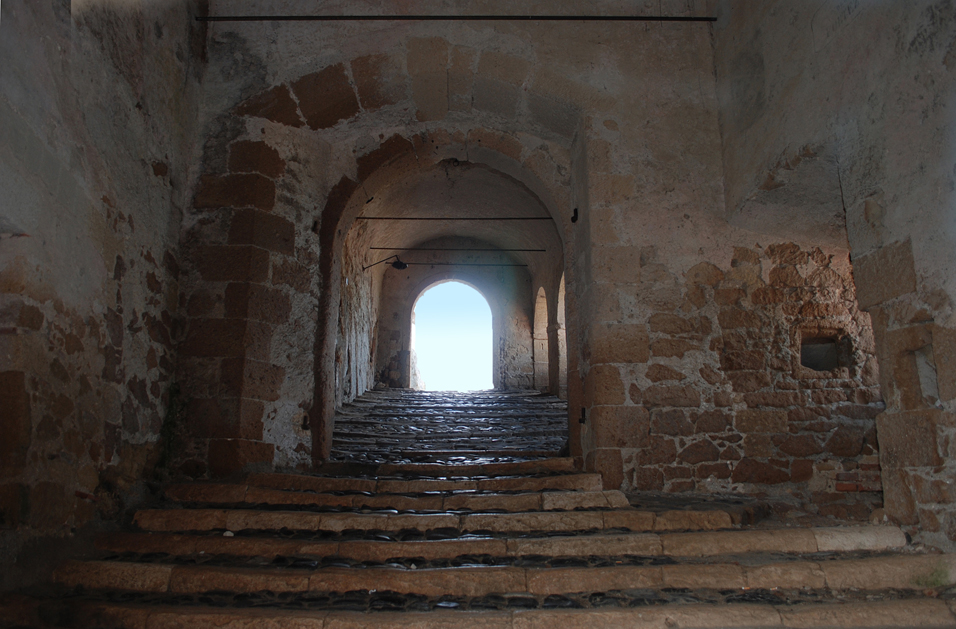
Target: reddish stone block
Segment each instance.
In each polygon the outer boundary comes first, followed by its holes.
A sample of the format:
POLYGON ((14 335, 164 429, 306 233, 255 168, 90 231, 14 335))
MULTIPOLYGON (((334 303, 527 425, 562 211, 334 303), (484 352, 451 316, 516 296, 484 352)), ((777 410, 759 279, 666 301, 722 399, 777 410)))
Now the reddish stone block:
POLYGON ((720 454, 719 449, 707 439, 702 439, 689 445, 678 453, 678 460, 690 464, 694 464, 717 461, 720 454))
POLYGON ((618 368, 610 365, 596 365, 591 367, 586 377, 585 386, 585 398, 587 406, 600 405, 618 406, 625 403, 625 392, 618 368))
POLYGON ((805 482, 811 479, 813 475, 813 460, 799 459, 792 461, 790 468, 792 482, 805 482))
POLYGON ((17 318, 17 326, 36 331, 40 330, 45 320, 45 318, 39 308, 28 304, 23 304, 17 318))
POLYGON ((744 290, 737 288, 723 288, 714 290, 714 301, 721 306, 734 306, 739 305, 739 301, 747 295, 744 290))
POLYGON ((648 333, 645 326, 637 324, 616 324, 608 325, 601 324, 592 326, 590 347, 592 364, 613 363, 640 363, 647 362, 650 354, 648 333))
POLYGON ((274 179, 284 174, 286 164, 279 154, 277 150, 262 141, 252 141, 242 140, 230 144, 228 166, 230 171, 234 173, 260 173, 274 179))
POLYGON ((602 477, 604 489, 620 489, 624 479, 623 472, 623 463, 620 449, 603 448, 589 452, 586 457, 585 462, 585 468, 587 471, 600 473, 602 477))
POLYGON ((694 426, 688 419, 683 410, 677 409, 663 410, 659 409, 655 409, 651 415, 650 429, 652 433, 660 435, 683 436, 688 436, 694 433, 694 426))
POLYGON ((769 464, 749 458, 744 458, 738 462, 731 476, 733 482, 738 483, 767 484, 777 484, 787 482, 791 479, 787 472, 769 464))
POLYGON ((642 466, 634 469, 632 480, 632 484, 635 489, 646 491, 659 491, 663 489, 663 474, 660 469, 654 467, 642 466))
POLYGON ((186 409, 186 417, 195 436, 202 438, 233 438, 261 440, 263 432, 262 418, 264 413, 264 405, 261 401, 242 398, 217 398, 213 399, 193 398, 186 409))
POLYGON ((755 370, 763 370, 766 365, 766 358, 763 352, 751 350, 745 351, 727 351, 722 353, 720 357, 721 367, 724 371, 755 370))
POLYGON ((799 246, 793 243, 778 243, 767 246, 766 253, 775 264, 802 265, 808 262, 809 256, 807 252, 801 250, 799 246))
POLYGON ((736 371, 725 374, 731 382, 734 391, 740 393, 752 392, 770 386, 770 375, 762 371, 736 371))
POLYGON ((358 100, 346 74, 344 65, 340 63, 325 68, 318 72, 307 75, 292 84, 292 89, 297 98, 302 112, 310 128, 315 130, 333 127, 338 121, 348 119, 359 112, 358 100))
POLYGON ((692 386, 670 385, 654 385, 644 390, 643 394, 644 404, 652 406, 696 407, 700 406, 700 394, 698 390, 692 386))
POLYGON ((380 144, 378 148, 360 157, 356 160, 358 179, 363 182, 382 165, 399 156, 412 152, 414 148, 412 142, 402 136, 395 134, 380 144))
POLYGON ((642 455, 641 463, 650 464, 673 464, 676 460, 677 449, 674 438, 667 436, 659 436, 652 434, 648 440, 648 445, 642 455))
POLYGON ((193 319, 189 323, 187 335, 180 347, 181 353, 186 356, 205 357, 234 357, 246 355, 266 356, 271 342, 271 327, 257 322, 251 322, 244 319, 193 319))
POLYGON ((918 523, 916 504, 912 492, 907 475, 904 470, 884 466, 882 470, 883 500, 886 513, 900 524, 909 525, 918 523))
POLYGON ((911 243, 909 239, 905 241, 887 245, 871 253, 853 258, 853 273, 857 291, 856 294, 860 309, 865 310, 899 296, 916 291, 917 279, 911 243))
POLYGON ((718 321, 721 327, 725 329, 744 328, 757 328, 761 327, 760 319, 758 315, 752 312, 737 308, 723 308, 718 315, 718 321))
POLYGON ((770 407, 782 407, 797 406, 803 404, 803 395, 795 391, 773 391, 771 392, 756 392, 746 393, 742 396, 747 405, 751 407, 765 406, 770 407))
POLYGON ((648 367, 646 374, 647 379, 653 382, 672 381, 680 381, 685 379, 686 377, 683 373, 665 365, 657 364, 653 364, 648 367))
POLYGON ((732 471, 729 463, 704 463, 697 466, 695 470, 694 477, 698 479, 706 479, 712 477, 718 479, 723 479, 730 478, 732 471))
POLYGON ((701 262, 689 269, 686 274, 686 280, 688 285, 697 285, 716 286, 724 277, 724 273, 716 266, 708 262, 701 262))
POLYGON ((786 433, 788 428, 787 423, 787 412, 780 410, 767 410, 745 409, 736 412, 734 423, 737 430, 743 433, 786 433))
POLYGON ((770 305, 787 302, 788 298, 788 294, 786 290, 776 287, 765 286, 755 289, 751 295, 751 302, 755 305, 770 305))
POLYGON ((880 462, 885 474, 887 468, 920 467, 933 467, 943 464, 938 445, 938 426, 942 421, 952 426, 952 418, 936 408, 922 411, 911 411, 896 413, 882 413, 877 418, 877 430, 880 447, 880 462))
POLYGON ((234 213, 230 226, 228 241, 229 245, 253 245, 272 251, 289 255, 295 254, 295 226, 284 218, 267 213, 252 209, 240 209, 234 213))
POLYGON ((32 422, 30 398, 26 388, 25 373, 17 371, 0 372, 0 435, 0 472, 4 476, 16 476, 26 463, 26 458, 31 442, 32 422))
POLYGON ((852 458, 860 455, 863 447, 865 431, 863 428, 852 426, 839 426, 824 446, 827 451, 835 456, 848 458, 852 458))
POLYGON ((660 339, 653 342, 650 347, 652 355, 656 357, 672 357, 683 358, 686 352, 700 350, 700 345, 681 339, 660 339))
POLYGON ((793 266, 789 265, 778 265, 771 269, 769 276, 769 282, 771 286, 784 287, 797 287, 805 285, 805 280, 793 266))
POLYGON ((274 401, 278 399, 285 374, 284 368, 257 360, 237 358, 229 358, 222 361, 220 388, 221 394, 225 396, 248 398, 267 401, 274 401))
POLYGON ((200 180, 198 189, 194 201, 194 207, 198 209, 235 208, 253 207, 266 211, 272 210, 275 203, 275 183, 270 179, 254 172, 246 174, 212 175, 203 175, 200 180))
POLYGON ((361 104, 366 111, 374 111, 386 106, 395 104, 403 100, 407 97, 405 74, 402 70, 400 61, 395 57, 382 54, 362 56, 352 60, 351 65, 353 78, 355 82, 361 104))
POLYGON ((591 429, 594 433, 595 446, 599 448, 640 448, 646 444, 649 431, 649 413, 645 408, 638 406, 599 406, 591 409, 589 420, 591 429))
POLYGON ((824 450, 816 440, 813 435, 790 435, 778 446, 781 451, 789 455, 797 457, 805 457, 820 453, 824 450))
POLYGON ((719 410, 700 412, 692 415, 691 419, 694 424, 696 434, 705 433, 712 434, 725 432, 730 424, 730 417, 729 413, 719 410))
POLYGON ((676 335, 693 333, 698 331, 698 322, 694 322, 677 315, 664 313, 658 313, 651 316, 648 322, 651 332, 676 335))
POLYGON ((258 464, 265 466, 271 466, 274 458, 274 445, 258 441, 242 439, 211 439, 208 446, 209 458, 209 470, 212 475, 218 477, 228 476, 242 471, 248 467, 258 464))
POLYGON ((251 116, 263 118, 292 127, 299 127, 303 124, 296 105, 286 85, 279 85, 251 97, 239 105, 234 112, 241 116, 251 116))
POLYGON ((269 252, 262 248, 250 246, 207 246, 197 250, 197 267, 203 280, 210 281, 263 282, 268 278, 270 258, 269 252))
POLYGON ((285 323, 288 319, 291 312, 291 304, 287 295, 283 292, 260 284, 238 283, 232 283, 227 286, 225 293, 224 305, 226 317, 246 318, 261 321, 275 325, 285 323))

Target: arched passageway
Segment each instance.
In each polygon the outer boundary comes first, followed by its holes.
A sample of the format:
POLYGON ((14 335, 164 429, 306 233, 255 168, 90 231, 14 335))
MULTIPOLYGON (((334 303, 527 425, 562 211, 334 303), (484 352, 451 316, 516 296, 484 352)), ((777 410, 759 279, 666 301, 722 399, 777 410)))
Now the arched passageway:
POLYGON ((419 296, 413 308, 411 326, 410 385, 413 389, 433 391, 471 391, 492 389, 492 314, 488 303, 477 290, 459 281, 446 281, 430 287, 419 296))

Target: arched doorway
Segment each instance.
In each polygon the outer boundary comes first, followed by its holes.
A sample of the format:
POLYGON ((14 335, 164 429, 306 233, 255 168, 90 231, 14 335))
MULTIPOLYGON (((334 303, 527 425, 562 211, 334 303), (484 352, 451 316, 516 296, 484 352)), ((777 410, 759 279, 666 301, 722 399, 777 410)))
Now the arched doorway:
POLYGON ((536 297, 534 315, 533 343, 534 357, 534 388, 543 392, 548 391, 550 387, 549 372, 548 310, 547 298, 543 287, 539 287, 536 297))
POLYGON ((433 285, 419 296, 412 310, 410 340, 410 387, 416 389, 438 391, 464 391, 493 389, 492 352, 492 314, 489 304, 479 291, 463 282, 451 280, 433 285))

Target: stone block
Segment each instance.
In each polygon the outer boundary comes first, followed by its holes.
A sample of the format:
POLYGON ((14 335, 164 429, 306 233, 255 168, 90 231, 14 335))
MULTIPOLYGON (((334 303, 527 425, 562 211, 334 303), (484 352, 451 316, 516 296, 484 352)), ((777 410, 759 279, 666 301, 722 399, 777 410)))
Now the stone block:
POLYGON ((625 390, 618 368, 611 365, 595 365, 589 370, 585 384, 585 394, 586 406, 601 405, 619 406, 625 403, 625 390))
POLYGON ((719 458, 719 450, 713 443, 706 439, 701 439, 692 443, 678 453, 678 461, 688 464, 694 465, 705 462, 717 461, 719 458))
POLYGON ((396 104, 407 97, 405 80, 406 76, 402 70, 400 61, 397 57, 383 54, 374 54, 356 58, 351 61, 352 76, 356 86, 362 107, 367 111, 374 111, 383 107, 396 104))
POLYGON ((711 263, 707 262, 701 262, 689 269, 685 274, 687 285, 697 285, 716 286, 720 281, 724 279, 724 273, 717 267, 711 263))
POLYGON ((287 322, 291 312, 291 304, 288 296, 282 291, 259 284, 241 283, 230 283, 226 288, 224 301, 225 317, 230 318, 246 318, 277 325, 287 322))
POLYGON ((595 445, 599 448, 640 448, 646 444, 649 431, 649 414, 645 408, 638 406, 599 406, 591 409, 589 420, 590 427, 594 434, 595 445))
POLYGON ((731 478, 736 483, 769 484, 777 484, 787 482, 791 479, 788 472, 769 464, 750 458, 743 458, 737 464, 731 478))
POLYGON ((744 393, 743 398, 746 404, 751 407, 757 407, 762 406, 779 408, 802 405, 804 401, 802 393, 795 391, 771 391, 769 392, 756 392, 744 393))
POLYGON ((270 255, 267 250, 252 246, 208 246, 200 248, 197 252, 196 258, 197 267, 203 280, 210 281, 265 282, 269 276, 270 255))
POLYGON ((228 166, 231 173, 259 173, 274 179, 279 177, 284 173, 286 164, 279 154, 277 150, 262 141, 255 141, 241 140, 230 145, 228 166))
POLYGON ((645 377, 652 382, 675 381, 680 381, 686 378, 684 374, 677 370, 667 366, 659 364, 653 364, 648 367, 645 377))
POLYGON ((910 485, 908 475, 904 470, 896 468, 888 468, 884 466, 881 470, 881 475, 883 491, 883 503, 885 511, 895 522, 905 525, 913 525, 919 522, 916 505, 910 485))
POLYGON ((487 50, 481 54, 478 67, 478 76, 498 80, 516 86, 523 85, 530 69, 532 63, 525 59, 492 50, 487 50))
POLYGON ((927 467, 941 465, 943 461, 938 448, 938 427, 942 421, 952 426, 952 419, 938 409, 922 410, 893 413, 889 412, 881 413, 877 418, 877 430, 880 447, 880 463, 882 468, 927 467))
POLYGON ((620 450, 615 448, 599 448, 588 453, 585 458, 585 470, 598 473, 602 475, 603 485, 603 489, 620 489, 624 481, 623 466, 623 462, 620 450))
POLYGON ((674 335, 687 334, 699 331, 699 324, 678 315, 663 313, 656 313, 650 317, 648 321, 649 327, 652 332, 674 335))
POLYGON ((761 324, 759 316, 755 313, 739 308, 722 308, 718 314, 718 321, 721 327, 725 329, 746 328, 760 328, 761 324))
POLYGON ((248 398, 269 401, 275 401, 279 398, 286 371, 281 367, 265 362, 243 358, 229 358, 223 360, 221 370, 220 391, 223 396, 248 398))
POLYGON ((473 79, 474 75, 473 67, 477 55, 475 49, 468 47, 456 46, 451 49, 448 79, 449 109, 456 111, 467 111, 471 109, 473 79))
POLYGON ((197 357, 233 357, 245 355, 257 358, 263 358, 268 356, 271 339, 271 327, 263 323, 241 319, 193 319, 189 321, 187 335, 180 348, 183 355, 197 357))
POLYGON ((229 245, 253 245, 267 250, 290 255, 294 254, 295 244, 295 226, 284 218, 253 209, 240 209, 233 214, 228 239, 229 245))
POLYGON ((911 241, 907 240, 884 246, 876 251, 853 258, 853 273, 856 286, 856 294, 859 307, 865 310, 905 294, 914 292, 917 287, 917 279, 911 241))
POLYGON ((214 476, 223 477, 242 471, 246 466, 261 463, 271 465, 274 457, 274 448, 273 444, 243 439, 211 439, 208 446, 210 471, 214 476))
POLYGON ((212 438, 233 438, 262 440, 264 405, 262 401, 245 398, 225 398, 191 400, 187 410, 187 418, 192 422, 199 423, 202 428, 201 436, 212 438))
POLYGON ((44 481, 37 483, 30 488, 29 501, 29 524, 37 529, 44 530, 58 529, 66 524, 74 510, 75 498, 72 490, 68 492, 65 487, 57 483, 44 481))
POLYGON ((701 349, 699 345, 682 339, 669 339, 665 338, 654 341, 651 345, 651 354, 656 357, 670 357, 683 358, 686 353, 690 351, 697 351, 701 349))
POLYGON ((766 357, 764 352, 753 350, 746 350, 742 351, 728 351, 721 353, 720 358, 721 364, 721 368, 725 371, 754 370, 758 371, 764 369, 766 365, 766 357))
POLYGON ((592 364, 615 363, 642 363, 647 361, 650 356, 649 337, 645 326, 638 324, 599 324, 592 326, 590 332, 590 340, 591 360, 592 364))
POLYGON ((672 409, 666 410, 658 409, 654 409, 651 415, 650 431, 654 434, 659 435, 682 436, 688 436, 694 433, 694 426, 691 421, 687 418, 686 412, 680 409, 672 409))
POLYGON ((817 544, 817 552, 844 552, 865 551, 882 552, 901 549, 907 545, 906 536, 900 528, 893 526, 853 526, 851 527, 824 527, 811 529, 817 544))
POLYGON ((330 128, 341 120, 347 120, 359 112, 358 100, 346 74, 344 65, 340 63, 329 66, 318 72, 304 76, 291 85, 299 104, 300 109, 309 127, 314 130, 330 128))
POLYGON ((788 433, 787 412, 782 410, 767 410, 745 409, 735 412, 734 425, 738 431, 745 433, 788 433))
POLYGON ((27 454, 31 444, 32 434, 32 419, 30 399, 26 386, 25 372, 17 371, 5 371, 0 373, 0 411, 0 474, 9 477, 17 475, 26 463, 27 454))
POLYGON ((504 82, 480 76, 476 76, 474 80, 473 95, 473 104, 474 108, 494 114, 506 119, 514 119, 516 115, 519 92, 519 88, 504 82))
POLYGON ((645 389, 643 393, 643 401, 646 406, 654 406, 695 407, 700 406, 700 394, 698 390, 692 386, 686 385, 653 385, 645 389))
POLYGON ((275 203, 275 185, 272 180, 258 173, 242 173, 225 175, 203 175, 200 179, 198 190, 194 199, 194 207, 198 209, 239 208, 253 207, 265 211, 271 211, 275 203))
POLYGON ((592 252, 592 274, 595 282, 602 283, 627 284, 638 284, 641 280, 640 251, 634 247, 615 247, 593 247, 592 252))
POLYGON ((864 443, 865 430, 861 427, 853 426, 839 426, 834 432, 825 444, 826 451, 835 456, 849 458, 857 457, 861 453, 864 443))
POLYGON ((427 38, 412 38, 408 40, 407 68, 411 79, 412 95, 417 109, 416 116, 419 121, 439 120, 444 118, 448 110, 448 62, 449 46, 446 39, 435 37, 427 38))
POLYGON ((259 93, 240 104, 235 111, 239 116, 251 116, 263 118, 282 124, 294 127, 299 127, 303 124, 296 105, 286 85, 280 85, 259 93))
POLYGON ((528 96, 528 110, 534 123, 552 132, 567 138, 573 137, 580 123, 580 117, 577 110, 566 104, 531 92, 528 96))
POLYGON ((934 324, 932 333, 933 353, 935 362, 939 400, 946 401, 956 399, 956 330, 934 324))

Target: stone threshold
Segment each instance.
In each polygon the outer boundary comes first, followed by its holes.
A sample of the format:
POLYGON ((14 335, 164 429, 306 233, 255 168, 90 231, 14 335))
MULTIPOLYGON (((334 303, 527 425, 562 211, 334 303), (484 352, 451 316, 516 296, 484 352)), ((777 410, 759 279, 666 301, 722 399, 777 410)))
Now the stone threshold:
POLYGON ((503 513, 433 514, 369 513, 323 513, 304 511, 225 509, 153 509, 136 512, 134 523, 144 531, 171 532, 223 530, 234 531, 315 531, 378 530, 385 531, 450 529, 459 533, 492 532, 522 532, 541 531, 562 532, 613 529, 646 531, 719 530, 733 527, 730 516, 724 511, 671 511, 658 514, 634 509, 603 511, 548 511, 503 513))
POLYGON ((447 511, 468 510, 476 511, 493 509, 514 512, 614 508, 631 508, 628 499, 621 492, 612 490, 588 492, 566 491, 507 494, 488 493, 479 495, 475 494, 408 496, 391 494, 365 495, 338 495, 322 493, 291 491, 244 485, 211 483, 170 485, 165 491, 165 496, 173 501, 209 504, 290 505, 336 507, 348 509, 378 509, 447 511))
POLYGON ((288 474, 265 473, 261 474, 250 474, 245 480, 247 485, 289 490, 327 492, 332 491, 361 491, 373 493, 419 493, 436 491, 534 491, 555 490, 598 491, 602 490, 601 475, 594 473, 581 473, 552 476, 527 476, 469 479, 383 479, 344 477, 330 477, 288 474))
POLYGON ((877 556, 850 560, 768 562, 745 566, 734 563, 552 568, 529 568, 514 566, 464 567, 415 570, 387 567, 362 570, 333 567, 312 570, 297 568, 247 568, 106 561, 68 561, 54 571, 54 582, 69 588, 186 594, 226 591, 236 593, 267 592, 339 592, 357 590, 376 590, 432 596, 458 596, 473 597, 494 594, 517 593, 542 596, 642 588, 729 589, 824 588, 835 590, 923 589, 956 585, 956 554, 926 555, 877 556))
POLYGON ((359 561, 384 561, 401 558, 445 559, 466 555, 484 555, 498 557, 546 556, 550 557, 631 556, 654 557, 711 557, 749 553, 808 554, 832 552, 879 552, 903 549, 907 539, 899 528, 887 526, 861 526, 806 529, 775 529, 682 533, 633 533, 554 536, 444 539, 440 540, 391 541, 367 540, 323 541, 247 536, 196 535, 161 533, 109 533, 97 538, 96 545, 100 550, 116 553, 183 555, 205 554, 271 558, 279 556, 324 557, 334 556, 359 561))

